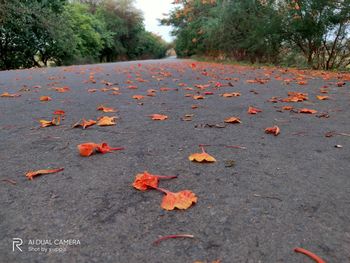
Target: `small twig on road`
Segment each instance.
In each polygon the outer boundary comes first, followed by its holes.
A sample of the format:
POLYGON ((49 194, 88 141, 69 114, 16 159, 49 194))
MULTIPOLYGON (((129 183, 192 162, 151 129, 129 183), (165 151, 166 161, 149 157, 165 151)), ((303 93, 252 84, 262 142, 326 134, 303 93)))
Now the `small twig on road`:
POLYGON ((12 184, 12 185, 16 185, 17 184, 14 180, 8 179, 2 179, 3 182, 6 182, 12 184))
POLYGON ((185 234, 181 234, 177 235, 170 235, 161 237, 152 243, 155 245, 158 245, 160 242, 168 239, 179 238, 194 238, 194 236, 193 235, 185 234))
POLYGON ((265 198, 268 199, 272 199, 280 201, 284 201, 278 197, 270 196, 265 196, 257 194, 252 195, 255 197, 265 198))

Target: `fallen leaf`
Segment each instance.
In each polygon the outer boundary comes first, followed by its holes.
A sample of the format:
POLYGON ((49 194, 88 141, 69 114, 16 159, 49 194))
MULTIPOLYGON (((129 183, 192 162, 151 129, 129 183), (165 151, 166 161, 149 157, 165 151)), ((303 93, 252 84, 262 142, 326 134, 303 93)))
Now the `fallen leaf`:
POLYGON ((25 176, 30 180, 33 180, 34 177, 41 175, 49 174, 59 172, 64 170, 64 168, 60 168, 56 169, 51 169, 43 170, 31 171, 27 172, 25 176))
POLYGON ((60 116, 56 116, 58 117, 54 117, 51 121, 43 120, 39 120, 40 124, 41 122, 41 127, 57 126, 60 124, 60 116))
POLYGON ((194 193, 188 190, 184 190, 176 193, 171 192, 167 190, 159 188, 155 188, 160 191, 161 191, 166 194, 165 195, 162 200, 161 207, 166 210, 174 210, 175 208, 180 209, 187 209, 197 202, 198 199, 194 193))
POLYGON ((251 105, 248 109, 248 113, 251 114, 256 114, 260 112, 261 112, 263 111, 257 108, 251 107, 251 105))
POLYGON ((67 86, 63 87, 58 87, 54 88, 56 91, 62 93, 70 91, 70 88, 67 86))
POLYGON ((135 95, 131 98, 138 100, 140 100, 144 98, 144 96, 140 95, 135 95))
POLYGON ((40 101, 50 101, 53 99, 51 97, 47 96, 41 96, 40 99, 40 101))
POLYGON ((302 108, 304 109, 300 109, 299 112, 300 113, 309 114, 313 114, 317 113, 317 111, 312 109, 302 108))
POLYGON ((87 157, 93 154, 93 153, 97 146, 97 144, 93 143, 86 143, 82 144, 79 144, 77 147, 79 152, 81 156, 86 157, 87 157))
POLYGON ((73 125, 73 129, 74 128, 81 126, 84 130, 85 129, 96 124, 96 121, 92 120, 88 120, 82 119, 81 123, 80 121, 73 125))
POLYGON ((193 96, 193 99, 196 100, 201 100, 205 98, 205 97, 200 95, 197 95, 193 96))
POLYGON ((124 148, 122 147, 116 147, 118 148, 111 147, 106 143, 100 143, 102 144, 97 144, 96 150, 101 153, 103 154, 108 153, 115 151, 124 150, 124 148))
POLYGON ((98 118, 98 120, 97 125, 100 126, 109 126, 116 125, 115 121, 116 117, 112 117, 105 116, 98 118))
POLYGON ((228 118, 227 118, 223 121, 226 123, 233 123, 233 124, 237 123, 241 123, 241 122, 240 118, 234 117, 230 117, 228 118))
POLYGON ((319 96, 316 96, 318 100, 328 100, 329 98, 329 96, 323 96, 317 95, 319 96))
POLYGON ((279 127, 275 125, 276 126, 270 127, 265 129, 265 133, 272 134, 276 136, 280 134, 280 129, 279 127))
POLYGON ((79 144, 77 147, 79 152, 81 156, 87 157, 92 155, 94 152, 95 151, 99 152, 103 154, 108 153, 113 151, 124 150, 124 148, 113 148, 111 147, 106 143, 97 144, 92 142, 88 142, 88 143, 79 144))
POLYGON ((111 112, 116 112, 117 110, 113 108, 106 107, 102 105, 100 105, 97 109, 97 110, 102 111, 106 113, 111 112))
POLYGON ((151 120, 158 120, 162 121, 168 119, 168 116, 166 115, 157 114, 153 114, 149 116, 153 119, 151 120))
POLYGON ((201 162, 199 163, 207 162, 211 163, 212 162, 216 162, 216 159, 212 156, 205 152, 204 147, 201 147, 202 151, 202 153, 196 153, 192 154, 189 156, 189 160, 193 162, 201 162))
POLYGON ((144 191, 148 189, 148 188, 152 188, 154 189, 158 187, 159 178, 160 179, 170 179, 177 178, 177 176, 163 176, 155 175, 151 174, 146 171, 143 173, 137 174, 134 182, 133 183, 133 187, 141 191, 144 191))
POLYGON ((226 93, 220 95, 223 97, 227 97, 225 98, 230 97, 234 97, 241 96, 241 94, 236 92, 232 92, 234 93, 226 93))
POLYGON ((5 92, 1 94, 0 97, 8 97, 12 98, 21 96, 21 94, 15 94, 17 93, 11 94, 7 92, 5 92))

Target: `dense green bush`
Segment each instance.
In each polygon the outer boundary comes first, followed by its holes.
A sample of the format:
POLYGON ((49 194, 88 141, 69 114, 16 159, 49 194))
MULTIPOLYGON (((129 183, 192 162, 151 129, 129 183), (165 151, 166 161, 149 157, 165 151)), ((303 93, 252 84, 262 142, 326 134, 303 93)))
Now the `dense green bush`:
POLYGON ((45 65, 53 62, 57 65, 78 64, 144 58, 160 58, 165 56, 167 48, 166 44, 161 38, 146 31, 144 27, 142 13, 136 9, 132 0, 85 0, 77 1, 55 0, 10 0, 0 0, 0 69, 24 68, 45 65))

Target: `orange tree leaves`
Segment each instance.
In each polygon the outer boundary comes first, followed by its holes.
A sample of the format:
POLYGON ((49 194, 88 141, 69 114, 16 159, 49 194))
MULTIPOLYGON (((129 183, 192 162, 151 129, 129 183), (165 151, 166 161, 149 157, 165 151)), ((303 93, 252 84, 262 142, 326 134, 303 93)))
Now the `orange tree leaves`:
POLYGON ((25 174, 25 175, 29 180, 33 180, 34 177, 41 175, 49 174, 59 172, 64 170, 64 168, 60 168, 56 169, 48 169, 44 170, 30 171, 25 174))
POLYGON ((309 114, 313 114, 317 113, 317 111, 312 109, 304 108, 302 109, 301 110, 300 108, 299 113, 309 114))

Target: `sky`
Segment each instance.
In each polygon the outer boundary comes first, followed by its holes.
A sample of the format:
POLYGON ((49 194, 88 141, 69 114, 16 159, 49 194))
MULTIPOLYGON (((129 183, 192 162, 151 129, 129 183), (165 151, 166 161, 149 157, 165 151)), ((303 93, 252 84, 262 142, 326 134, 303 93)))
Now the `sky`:
POLYGON ((164 26, 160 26, 157 20, 158 18, 162 18, 164 17, 163 13, 167 14, 174 7, 171 3, 175 0, 135 0, 135 6, 143 12, 145 20, 144 21, 147 32, 148 31, 161 35, 164 40, 171 42, 173 38, 170 33, 171 27, 164 26))

